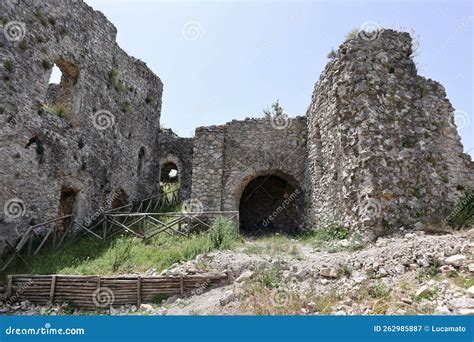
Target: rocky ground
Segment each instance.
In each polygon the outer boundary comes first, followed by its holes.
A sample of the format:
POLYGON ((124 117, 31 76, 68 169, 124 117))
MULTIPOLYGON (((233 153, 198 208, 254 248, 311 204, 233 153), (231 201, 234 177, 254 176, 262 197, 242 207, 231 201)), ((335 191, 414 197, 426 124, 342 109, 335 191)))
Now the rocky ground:
MULTIPOLYGON (((216 252, 201 255, 191 261, 175 265, 160 274, 190 274, 220 272, 228 272, 231 277, 230 283, 219 287, 200 290, 182 297, 171 297, 158 304, 143 304, 138 308, 134 306, 110 309, 110 314, 187 315, 274 314, 298 314, 302 315, 317 314, 350 315, 391 314, 398 315, 415 314, 474 315, 474 278, 473 243, 474 231, 442 235, 428 235, 423 232, 409 233, 401 236, 378 239, 375 244, 354 246, 353 241, 343 240, 316 247, 306 241, 277 238, 264 241, 247 241, 234 251, 216 252)), ((40 307, 24 302, 10 307, 3 306, 2 311, 17 314, 71 314, 65 306, 40 307)), ((152 268, 147 275, 158 274, 152 268)))

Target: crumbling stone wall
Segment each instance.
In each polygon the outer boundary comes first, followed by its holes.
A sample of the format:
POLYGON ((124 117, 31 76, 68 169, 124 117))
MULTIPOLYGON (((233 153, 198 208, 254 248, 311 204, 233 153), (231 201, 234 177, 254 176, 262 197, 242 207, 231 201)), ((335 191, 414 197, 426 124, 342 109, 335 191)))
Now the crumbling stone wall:
POLYGON ((453 109, 442 86, 436 82, 418 76, 412 57, 412 42, 409 34, 385 30, 372 37, 361 35, 342 44, 335 57, 326 67, 315 87, 308 113, 308 171, 311 193, 311 219, 314 224, 342 223, 359 230, 367 237, 379 236, 401 227, 409 228, 420 227, 424 224, 440 222, 465 189, 474 187, 472 165, 469 156, 465 155, 453 120, 453 109))
MULTIPOLYGON (((387 30, 346 40, 328 64, 316 85, 306 117, 233 121, 224 125, 197 128, 195 138, 179 138, 170 130, 160 130, 162 83, 141 61, 127 55, 116 43, 116 29, 103 15, 79 0, 75 1, 1 1, 0 6, 0 178, 0 239, 12 239, 30 226, 55 216, 72 213, 79 219, 93 217, 107 203, 114 207, 144 198, 159 191, 160 165, 171 161, 177 165, 181 184, 180 197, 196 201, 205 210, 239 210, 242 195, 251 182, 261 177, 274 176, 273 184, 287 184, 273 194, 286 201, 287 189, 296 189, 291 207, 303 227, 312 228, 338 223, 359 231, 365 238, 373 238, 403 227, 409 229, 440 222, 465 190, 474 188, 474 163, 463 151, 453 118, 453 110, 441 85, 418 75, 412 59, 411 39, 408 34, 387 30), (60 85, 49 85, 49 79, 54 63, 62 70, 60 85)), ((276 203, 261 205, 270 210, 276 203)))
MULTIPOLYGON (((301 190, 298 195, 298 200, 301 204, 301 208, 305 207, 305 196, 307 188, 305 175, 306 149, 306 120, 304 116, 290 119, 280 126, 270 120, 264 119, 247 119, 243 121, 235 120, 222 126, 199 127, 196 131, 194 141, 193 164, 192 199, 198 201, 203 204, 203 209, 212 211, 227 210, 237 211, 242 194, 246 186, 254 179, 259 176, 276 175, 288 182, 296 188, 301 190)), ((303 209, 300 218, 304 222, 305 213, 303 209)))
MULTIPOLYGON (((163 172, 163 166, 169 163, 176 165, 178 173, 178 179, 180 183, 179 198, 181 201, 186 200, 190 197, 191 191, 193 160, 193 138, 183 138, 179 137, 170 129, 162 129, 159 136, 158 148, 161 156, 159 162, 160 168, 160 172, 163 172)), ((161 175, 157 178, 160 179, 161 175)))
POLYGON ((71 210, 80 217, 85 218, 95 213, 105 201, 118 205, 126 200, 134 201, 156 193, 159 155, 157 140, 161 107, 162 83, 143 62, 127 55, 116 43, 116 29, 104 16, 81 1, 0 1, 0 15, 3 26, 0 30, 0 158, 0 200, 1 214, 0 219, 1 237, 12 238, 25 227, 59 215, 61 195, 69 201, 71 193, 75 196, 71 210), (54 62, 64 72, 58 89, 50 88, 48 82, 54 62), (19 214, 7 213, 12 203, 21 209, 19 214))

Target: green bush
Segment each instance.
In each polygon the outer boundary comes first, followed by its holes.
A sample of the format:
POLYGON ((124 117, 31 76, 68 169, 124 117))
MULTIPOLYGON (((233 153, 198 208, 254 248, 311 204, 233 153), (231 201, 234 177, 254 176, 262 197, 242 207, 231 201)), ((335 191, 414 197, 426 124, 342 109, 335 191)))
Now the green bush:
POLYGON ((68 113, 68 111, 66 107, 62 105, 59 104, 55 105, 43 104, 42 107, 42 109, 46 112, 50 113, 60 118, 64 118, 68 113))
POLYGON ((346 34, 346 40, 353 39, 357 37, 359 33, 359 31, 356 27, 355 29, 353 29, 349 32, 346 34))
POLYGON ((230 249, 235 241, 237 237, 237 233, 235 225, 233 222, 227 221, 222 217, 218 217, 213 223, 212 227, 209 232, 209 237, 212 247, 216 249, 230 249))
POLYGON ((121 110, 125 113, 129 113, 131 110, 131 106, 129 102, 128 101, 124 101, 126 102, 123 102, 121 106, 121 110))
POLYGON ((331 225, 321 228, 315 230, 310 233, 308 233, 317 239, 317 240, 328 241, 341 240, 346 239, 349 235, 349 231, 345 228, 338 224, 331 224, 331 225))
POLYGON ((8 59, 3 62, 3 65, 6 71, 11 72, 13 69, 13 62, 12 64, 11 60, 8 59))
POLYGON ((330 49, 332 50, 328 53, 327 57, 328 59, 332 59, 336 58, 337 54, 335 50, 334 49, 330 49))
POLYGON ((42 64, 43 68, 47 70, 47 69, 51 69, 53 66, 47 59, 43 59, 42 62, 42 64))
POLYGON ((260 285, 269 289, 272 289, 280 287, 284 281, 283 282, 282 272, 276 267, 272 267, 270 268, 261 270, 255 274, 254 278, 254 282, 259 285, 260 285))

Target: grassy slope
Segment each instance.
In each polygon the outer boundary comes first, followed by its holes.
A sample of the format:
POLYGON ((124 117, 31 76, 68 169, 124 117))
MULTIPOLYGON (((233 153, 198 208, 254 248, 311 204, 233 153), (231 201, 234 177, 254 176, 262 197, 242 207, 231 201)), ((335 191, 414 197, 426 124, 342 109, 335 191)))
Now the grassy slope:
POLYGON ((167 268, 177 262, 193 259, 199 254, 219 249, 228 249, 232 247, 236 239, 235 228, 232 224, 217 220, 210 232, 205 234, 195 235, 189 238, 185 237, 173 237, 166 234, 160 234, 145 242, 132 236, 121 236, 105 244, 85 238, 65 248, 56 255, 45 252, 29 260, 30 267, 18 261, 7 270, 7 274, 17 273, 46 274, 101 274, 106 275, 136 272, 142 272, 152 268, 160 271, 167 268))

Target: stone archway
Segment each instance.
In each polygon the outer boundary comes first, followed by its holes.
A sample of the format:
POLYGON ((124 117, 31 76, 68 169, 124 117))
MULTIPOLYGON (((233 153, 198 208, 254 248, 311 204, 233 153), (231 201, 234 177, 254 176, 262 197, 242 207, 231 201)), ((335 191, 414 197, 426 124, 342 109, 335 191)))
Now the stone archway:
POLYGON ((162 192, 177 191, 181 192, 182 184, 181 185, 182 177, 182 164, 180 160, 176 155, 169 154, 165 158, 160 159, 160 188, 162 192))
POLYGON ((160 182, 163 183, 179 183, 179 169, 175 162, 169 161, 168 161, 161 166, 160 177, 160 182))
POLYGON ((241 232, 248 235, 258 235, 276 233, 281 233, 290 234, 294 233, 301 227, 303 219, 303 195, 299 187, 294 180, 290 177, 277 172, 270 172, 263 174, 257 175, 245 181, 240 190, 240 197, 238 201, 238 205, 241 232))

